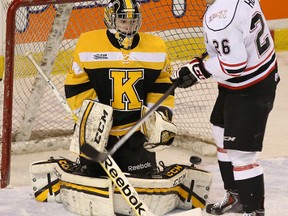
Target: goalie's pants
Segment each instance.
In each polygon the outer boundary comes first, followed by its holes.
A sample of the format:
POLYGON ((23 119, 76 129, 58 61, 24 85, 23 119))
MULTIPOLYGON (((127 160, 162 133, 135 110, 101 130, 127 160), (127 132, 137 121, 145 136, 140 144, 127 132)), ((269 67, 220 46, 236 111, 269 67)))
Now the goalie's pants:
POLYGON ((243 90, 230 90, 219 86, 219 93, 211 115, 210 122, 214 125, 224 128, 224 149, 231 149, 243 151, 261 151, 268 116, 273 107, 275 95, 276 87, 280 79, 279 78, 276 67, 264 80, 254 85, 243 90))
MULTIPOLYGON (((149 152, 144 148, 143 144, 147 141, 144 135, 140 131, 136 131, 113 155, 112 156, 115 161, 122 171, 125 172, 140 175, 147 175, 151 174, 156 167, 156 157, 155 153, 149 152)), ((106 173, 100 164, 92 162, 80 156, 80 161, 81 165, 87 165, 87 170, 89 174, 92 177, 102 176, 106 176, 106 173)), ((109 136, 107 147, 108 150, 112 148, 114 144, 118 142, 121 137, 109 136)))

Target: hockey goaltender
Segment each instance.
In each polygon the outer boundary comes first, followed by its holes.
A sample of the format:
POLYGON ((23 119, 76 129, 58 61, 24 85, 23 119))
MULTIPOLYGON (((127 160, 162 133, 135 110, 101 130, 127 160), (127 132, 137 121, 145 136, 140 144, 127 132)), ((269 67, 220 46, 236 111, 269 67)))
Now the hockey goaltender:
POLYGON ((170 146, 177 132, 177 128, 172 121, 172 112, 174 105, 174 94, 164 94, 173 86, 170 80, 171 70, 165 44, 162 39, 153 35, 138 32, 142 22, 142 18, 139 4, 134 0, 110 0, 105 9, 104 20, 108 29, 97 30, 85 33, 80 36, 75 49, 71 69, 67 75, 65 86, 65 92, 68 104, 78 118, 71 144, 70 150, 79 154, 79 160, 74 161, 64 158, 56 159, 52 157, 47 160, 33 163, 30 168, 33 190, 36 201, 62 203, 66 209, 80 215, 97 215, 101 216, 124 215, 163 215, 177 208, 186 210, 191 215, 196 216, 201 215, 200 209, 205 208, 212 179, 212 174, 204 170, 196 168, 193 163, 190 165, 174 164, 167 166, 161 161, 156 164, 155 153, 170 146), (109 155, 111 144, 115 146, 121 142, 141 118, 143 121, 139 130, 133 133, 113 155, 109 155), (161 107, 155 106, 159 100, 165 97, 161 107), (107 157, 97 160, 96 156, 106 153, 107 157))

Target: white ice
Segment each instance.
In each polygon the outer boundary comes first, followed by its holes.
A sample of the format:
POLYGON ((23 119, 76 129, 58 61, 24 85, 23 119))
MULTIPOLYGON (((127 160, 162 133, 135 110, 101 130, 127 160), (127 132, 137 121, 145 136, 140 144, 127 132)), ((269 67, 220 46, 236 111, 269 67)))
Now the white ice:
MULTIPOLYGON (((263 152, 259 156, 259 163, 263 166, 265 174, 266 194, 266 216, 274 216, 279 215, 283 216, 288 215, 288 130, 288 104, 287 100, 288 92, 288 52, 277 52, 279 68, 281 80, 278 89, 274 107, 269 118, 266 133, 263 152)), ((29 164, 38 160, 45 160, 52 156, 56 158, 60 156, 64 156, 69 158, 69 153, 65 150, 59 150, 56 151, 30 154, 14 155, 12 157, 11 184, 6 188, 0 190, 0 216, 49 216, 51 215, 64 216, 76 215, 67 211, 62 204, 52 203, 41 203, 34 200, 30 184, 29 169, 29 164)), ((213 202, 221 200, 224 194, 222 183, 217 165, 216 157, 206 157, 202 156, 202 163, 200 167, 213 173, 213 181, 210 193, 209 202, 213 202)), ((166 164, 179 163, 189 164, 189 159, 191 155, 198 155, 191 150, 186 150, 174 147, 169 149, 161 152, 158 155, 159 160, 163 160, 166 164)), ((238 214, 226 214, 230 216, 238 214)), ((202 215, 206 215, 203 211, 202 215)))

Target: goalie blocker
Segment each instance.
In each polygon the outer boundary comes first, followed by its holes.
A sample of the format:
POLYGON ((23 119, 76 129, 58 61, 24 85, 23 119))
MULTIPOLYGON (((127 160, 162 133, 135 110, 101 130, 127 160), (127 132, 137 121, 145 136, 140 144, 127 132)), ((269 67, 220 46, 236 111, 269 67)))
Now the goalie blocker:
POLYGON ((113 120, 113 107, 98 102, 93 100, 84 100, 83 104, 79 113, 78 114, 80 117, 76 123, 75 129, 72 140, 70 146, 70 151, 80 154, 80 146, 87 142, 94 147, 97 151, 102 152, 106 151, 105 147, 106 147, 110 131, 112 126, 113 120))
MULTIPOLYGON (((42 202, 55 202, 62 203, 70 211, 82 215, 104 215, 111 216, 116 213, 126 215, 133 215, 131 208, 109 178, 103 177, 98 178, 86 176, 81 170, 81 166, 67 159, 58 159, 50 158, 49 160, 32 163, 30 169, 33 190, 36 200, 42 202)), ((138 176, 128 175, 129 181, 136 190, 143 201, 155 215, 163 215, 177 208, 188 210, 196 208, 204 208, 207 200, 212 179, 212 174, 203 170, 190 166, 176 164, 166 167, 161 162, 162 170, 154 175, 150 178, 142 178, 138 176)), ((129 195, 129 187, 127 186, 124 191, 129 195)), ((141 214, 141 206, 139 206, 139 211, 141 214)))

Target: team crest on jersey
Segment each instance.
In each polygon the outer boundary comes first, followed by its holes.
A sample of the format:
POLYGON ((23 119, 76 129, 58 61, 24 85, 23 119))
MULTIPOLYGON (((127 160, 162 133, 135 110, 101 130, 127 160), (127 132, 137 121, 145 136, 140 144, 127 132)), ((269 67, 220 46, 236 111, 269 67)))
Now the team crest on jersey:
POLYGON ((109 78, 111 79, 112 85, 112 94, 113 98, 111 100, 110 104, 114 109, 115 110, 122 110, 120 111, 129 110, 140 110, 142 105, 143 105, 143 98, 141 98, 138 91, 136 87, 137 83, 144 79, 144 70, 142 69, 110 69, 109 72, 109 78))
POLYGON ((209 22, 213 21, 215 18, 224 19, 227 17, 227 12, 229 11, 225 10, 221 10, 221 11, 214 13, 209 17, 209 22))

